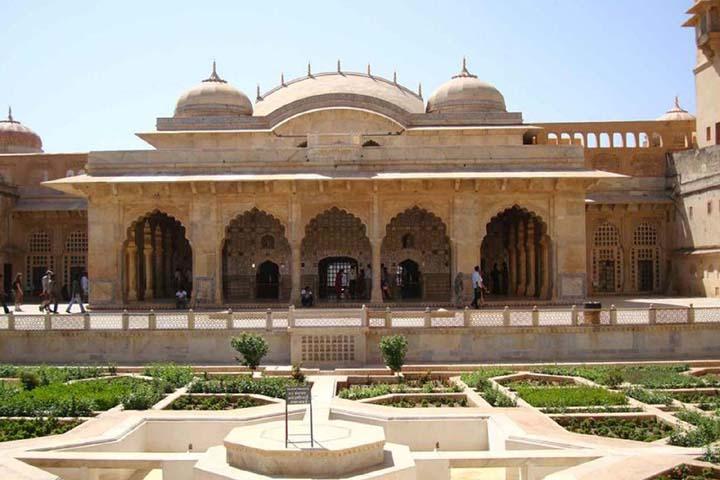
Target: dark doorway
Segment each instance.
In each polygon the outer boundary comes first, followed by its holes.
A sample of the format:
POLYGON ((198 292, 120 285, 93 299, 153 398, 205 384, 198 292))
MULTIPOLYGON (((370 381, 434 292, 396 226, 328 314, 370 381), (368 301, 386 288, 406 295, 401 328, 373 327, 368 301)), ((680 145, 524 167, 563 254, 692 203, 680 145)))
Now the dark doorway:
POLYGON ((599 262, 598 269, 599 267, 598 276, 598 292, 615 292, 615 262, 612 260, 603 260, 599 262))
POLYGON ((407 259, 399 264, 397 273, 400 284, 401 297, 404 299, 418 299, 422 297, 421 276, 418 264, 411 260, 407 259))
POLYGON ((338 298, 337 292, 335 286, 335 282, 338 272, 342 269, 347 277, 352 268, 357 268, 358 264, 356 260, 350 257, 327 257, 319 262, 318 266, 319 274, 319 297, 333 299, 338 298))
POLYGON ((278 265, 271 261, 267 261, 260 264, 258 267, 256 275, 256 298, 261 299, 279 299, 279 269, 278 265))
POLYGON ((653 260, 638 260, 638 284, 639 291, 646 292, 652 291, 654 288, 653 260))
POLYGON ((720 122, 719 122, 715 124, 715 143, 716 145, 720 145, 720 122))
POLYGON ((44 266, 33 266, 32 269, 32 279, 31 277, 32 293, 35 295, 39 295, 43 291, 42 284, 42 278, 46 273, 48 271, 48 267, 44 266))
POLYGON ((3 266, 3 283, 2 287, 4 292, 11 292, 11 285, 14 280, 12 277, 12 264, 6 262, 3 266))

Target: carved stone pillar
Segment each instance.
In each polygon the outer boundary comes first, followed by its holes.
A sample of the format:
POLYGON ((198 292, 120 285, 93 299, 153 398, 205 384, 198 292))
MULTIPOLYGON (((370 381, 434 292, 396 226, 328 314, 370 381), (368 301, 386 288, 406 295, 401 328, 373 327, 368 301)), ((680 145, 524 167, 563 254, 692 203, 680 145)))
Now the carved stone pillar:
POLYGON ((541 280, 540 297, 547 300, 550 296, 550 246, 549 237, 546 235, 542 237, 540 242, 541 250, 541 259, 540 270, 541 280))
POLYGON ((375 239, 371 242, 372 254, 372 282, 371 303, 382 303, 383 299, 382 297, 381 278, 382 273, 381 270, 381 248, 382 240, 375 239))
POLYGON ((137 285, 138 276, 137 255, 138 251, 133 232, 132 237, 129 241, 127 247, 127 273, 126 271, 128 286, 128 290, 127 297, 128 301, 136 301, 139 299, 137 285))
POLYGON ((519 220, 517 224, 518 232, 517 244, 518 258, 517 270, 518 272, 517 278, 518 282, 517 291, 518 296, 526 296, 527 266, 525 246, 526 232, 526 225, 524 220, 519 220))
POLYGON ((153 235, 155 243, 154 249, 155 277, 155 291, 158 297, 162 296, 165 292, 165 276, 163 258, 163 234, 161 225, 157 225, 153 230, 153 235))
POLYGON ((152 231, 149 220, 145 222, 144 231, 144 240, 143 249, 145 272, 145 285, 144 300, 150 300, 154 298, 153 269, 153 250, 152 231))
POLYGON ((510 226, 508 230, 508 244, 507 248, 508 264, 508 288, 507 295, 512 296, 516 294, 516 278, 517 280, 516 271, 517 266, 516 263, 516 250, 515 246, 516 238, 516 232, 514 226, 510 226))
MULTIPOLYGON (((300 293, 302 288, 301 281, 301 242, 293 242, 291 245, 291 294, 290 303, 298 302, 300 298, 300 293)), ((315 292, 316 297, 319 292, 315 292)))
POLYGON ((535 220, 529 219, 527 226, 527 237, 526 241, 527 261, 528 266, 527 275, 527 281, 526 296, 535 296, 536 292, 536 254, 535 231, 535 220))
POLYGON ((165 294, 174 297, 175 292, 173 283, 174 275, 172 264, 173 251, 172 250, 172 230, 167 226, 163 233, 163 251, 164 255, 163 260, 164 265, 163 270, 163 275, 165 283, 165 294))

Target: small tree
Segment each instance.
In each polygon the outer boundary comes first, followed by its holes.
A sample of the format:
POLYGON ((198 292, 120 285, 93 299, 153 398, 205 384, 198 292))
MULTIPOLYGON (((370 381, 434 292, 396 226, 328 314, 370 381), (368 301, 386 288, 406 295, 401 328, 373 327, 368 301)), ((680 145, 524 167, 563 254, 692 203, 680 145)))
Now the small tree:
POLYGON ((235 357, 238 362, 254 371, 258 366, 264 356, 268 353, 269 347, 267 342, 262 336, 255 334, 244 333, 239 337, 235 337, 231 339, 231 346, 242 355, 243 358, 235 357))
POLYGON ((405 358, 408 347, 408 343, 406 337, 402 335, 393 335, 391 336, 386 336, 381 338, 379 346, 381 352, 386 366, 390 368, 393 373, 397 373, 401 371, 402 367, 405 362, 405 358))

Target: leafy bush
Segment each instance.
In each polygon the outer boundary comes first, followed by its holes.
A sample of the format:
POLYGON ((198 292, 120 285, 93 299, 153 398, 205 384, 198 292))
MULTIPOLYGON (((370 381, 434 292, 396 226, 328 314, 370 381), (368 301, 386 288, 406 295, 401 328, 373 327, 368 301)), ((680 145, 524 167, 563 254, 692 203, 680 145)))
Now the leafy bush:
POLYGON ((680 428, 676 428, 670 438, 670 444, 678 446, 689 447, 699 447, 707 445, 720 439, 720 418, 706 416, 694 411, 682 410, 675 414, 677 418, 695 426, 690 429, 680 428))
POLYGON ((556 419, 558 423, 568 430, 577 433, 639 441, 650 442, 658 440, 667 436, 674 430, 671 427, 653 418, 635 418, 609 417, 581 418, 583 417, 565 417, 556 419))
POLYGON ((233 348, 241 354, 242 358, 235 357, 237 361, 253 370, 258 367, 263 357, 268 353, 269 347, 267 341, 261 336, 257 334, 248 333, 244 333, 239 337, 235 337, 231 339, 231 344, 233 348))
POLYGON ((55 418, 49 418, 25 419, 0 419, 0 442, 3 442, 65 433, 83 422, 77 420, 61 422, 55 418))
POLYGON ((720 403, 720 397, 712 393, 708 392, 698 391, 692 392, 668 392, 666 393, 681 402, 688 403, 692 403, 715 404, 720 403))
POLYGON ((672 468, 670 471, 657 477, 653 477, 653 480, 708 480, 718 478, 711 469, 700 469, 696 467, 694 468, 684 464, 672 468))
POLYGON ((466 398, 441 397, 423 398, 406 397, 383 402, 382 405, 395 407, 398 408, 416 408, 443 407, 447 408, 450 407, 454 408, 467 407, 468 405, 466 398))
POLYGON ((515 372, 502 368, 489 367, 479 369, 472 372, 462 374, 461 379, 469 388, 478 389, 490 384, 489 379, 495 377, 508 375, 515 372))
POLYGON ((516 392, 527 402, 536 407, 561 407, 584 406, 623 405, 627 403, 627 399, 623 394, 609 391, 601 387, 578 386, 572 387, 519 387, 516 392))
POLYGON ((125 410, 145 410, 149 409, 155 404, 161 400, 165 391, 165 384, 161 382, 153 382, 152 384, 146 383, 137 385, 132 389, 123 395, 120 400, 125 410))
POLYGON ((623 391, 626 395, 646 404, 663 405, 670 405, 672 402, 672 397, 664 393, 651 391, 640 387, 631 387, 623 391))
POLYGON ((24 390, 32 390, 40 385, 40 380, 37 374, 31 371, 21 371, 19 377, 20 382, 24 390))
POLYGON ((297 386, 303 384, 291 378, 281 377, 274 377, 252 378, 248 376, 240 376, 238 377, 224 377, 204 379, 205 378, 197 379, 189 386, 189 393, 212 393, 216 394, 235 393, 257 394, 271 397, 284 399, 286 394, 285 389, 290 386, 297 386))
POLYGON ((338 395, 341 398, 352 400, 357 400, 376 397, 393 393, 443 393, 458 392, 462 389, 457 385, 445 383, 440 380, 432 380, 423 382, 422 380, 416 380, 395 384, 379 383, 357 384, 341 390, 338 395))
POLYGON ((379 344, 379 348, 382 354, 386 366, 394 373, 400 372, 405 362, 405 358, 407 353, 408 345, 407 339, 402 335, 391 335, 382 337, 379 344))
POLYGON ((481 396, 492 406, 501 408, 512 407, 516 407, 517 405, 515 399, 511 398, 495 387, 486 387, 480 391, 481 396))
POLYGON ((178 388, 186 386, 193 378, 193 370, 191 366, 183 365, 179 365, 172 363, 156 363, 144 367, 144 375, 163 380, 173 387, 178 388))
POLYGON ((174 410, 226 410, 247 408, 265 404, 265 403, 250 397, 235 397, 227 395, 221 396, 203 396, 183 395, 173 402, 168 408, 174 410))
POLYGON ((119 404, 124 397, 139 386, 148 384, 144 380, 128 377, 91 380, 68 384, 56 383, 39 387, 29 391, 9 388, 0 389, 0 416, 47 416, 64 417, 87 416, 96 410, 107 410, 119 404))

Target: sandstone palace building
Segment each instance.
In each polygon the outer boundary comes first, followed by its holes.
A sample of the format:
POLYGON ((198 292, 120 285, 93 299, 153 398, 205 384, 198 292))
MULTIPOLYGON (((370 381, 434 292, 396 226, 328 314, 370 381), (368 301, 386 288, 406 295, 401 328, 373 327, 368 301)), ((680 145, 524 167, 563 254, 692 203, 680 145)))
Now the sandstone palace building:
POLYGON ((178 98, 173 115, 157 119, 156 131, 137 133, 150 146, 144 150, 44 154, 40 137, 11 116, 0 124, 0 257, 7 289, 16 272, 23 272, 28 294, 39 289, 41 275, 50 267, 67 286, 72 276, 87 269, 91 283, 90 303, 99 307, 149 305, 172 298, 179 278, 189 286, 194 303, 204 306, 298 303, 302 287, 311 285, 320 301, 335 301, 334 280, 338 269, 366 274, 366 282, 356 278, 355 301, 365 303, 449 304, 460 279, 468 296, 472 267, 481 265, 493 298, 506 302, 570 302, 591 296, 634 294, 683 294, 720 296, 720 24, 719 0, 699 0, 691 7, 686 25, 695 28, 697 48, 697 119, 675 100, 660 118, 644 121, 525 123, 521 112, 508 112, 502 91, 478 78, 466 63, 430 96, 372 72, 346 71, 339 62, 335 71, 308 73, 256 96, 254 102, 220 76, 214 65, 210 76, 178 98), (388 296, 383 297, 381 278, 388 282, 388 296))

